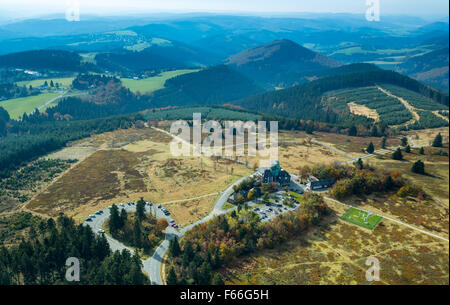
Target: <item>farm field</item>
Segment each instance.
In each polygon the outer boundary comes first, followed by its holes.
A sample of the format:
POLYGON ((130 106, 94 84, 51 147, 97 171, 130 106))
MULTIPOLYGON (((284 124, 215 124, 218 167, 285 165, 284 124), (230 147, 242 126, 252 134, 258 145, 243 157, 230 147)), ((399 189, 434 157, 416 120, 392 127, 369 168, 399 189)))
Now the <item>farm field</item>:
POLYGON ((55 84, 59 83, 61 89, 68 89, 72 84, 73 79, 74 81, 74 77, 68 77, 66 78, 50 78, 33 80, 29 81, 23 81, 15 83, 19 86, 30 86, 37 87, 42 85, 47 81, 49 85, 52 80, 55 84))
POLYGON ((186 69, 184 70, 178 70, 163 72, 157 76, 151 77, 144 79, 137 80, 126 78, 121 78, 122 84, 129 89, 134 92, 139 92, 143 93, 152 92, 161 89, 163 89, 166 81, 167 80, 174 77, 185 74, 200 71, 197 69, 186 69))
MULTIPOLYGON (((217 160, 202 156, 201 161, 195 157, 172 157, 169 148, 170 137, 154 130, 146 128, 139 130, 123 130, 99 135, 78 143, 74 143, 73 147, 80 146, 97 148, 96 152, 88 152, 84 160, 75 165, 72 169, 27 203, 26 208, 31 211, 44 215, 54 216, 61 212, 73 217, 78 221, 82 221, 86 216, 99 209, 104 208, 114 203, 138 200, 141 196, 146 200, 161 203, 192 198, 221 191, 237 179, 251 172, 248 168, 227 160, 217 160)), ((209 211, 213 206, 215 197, 211 196, 192 201, 186 201, 167 204, 167 208, 173 211, 175 219, 181 224, 188 224, 209 211)), ((65 151, 74 154, 69 149, 65 151)))
POLYGON ((57 93, 45 93, 34 96, 30 96, 26 97, 7 100, 0 102, 0 106, 4 108, 9 114, 12 119, 17 119, 21 118, 24 113, 31 113, 37 108, 43 105, 49 101, 61 95, 57 93))

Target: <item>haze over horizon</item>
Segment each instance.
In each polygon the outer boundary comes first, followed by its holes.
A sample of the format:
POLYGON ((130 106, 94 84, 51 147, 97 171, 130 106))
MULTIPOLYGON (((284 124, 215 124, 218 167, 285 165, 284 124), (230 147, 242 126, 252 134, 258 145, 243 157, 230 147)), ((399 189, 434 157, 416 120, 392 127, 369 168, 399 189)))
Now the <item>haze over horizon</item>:
MULTIPOLYGON (((340 1, 324 0, 313 2, 302 0, 280 0, 275 2, 267 0, 230 0, 226 1, 220 0, 211 0, 207 1, 197 0, 168 0, 156 3, 143 0, 98 0, 94 1, 78 0, 81 14, 105 16, 141 14, 172 13, 176 14, 183 13, 213 13, 260 14, 264 15, 271 14, 325 13, 337 13, 364 14, 367 9, 366 0, 346 0, 340 1)), ((66 11, 72 1, 48 0, 37 1, 33 0, 2 0, 0 4, 0 18, 6 20, 33 18, 54 15, 64 17, 66 11)), ((435 19, 448 17, 449 2, 445 0, 414 1, 406 0, 386 1, 380 0, 380 15, 405 15, 431 18, 435 19)))

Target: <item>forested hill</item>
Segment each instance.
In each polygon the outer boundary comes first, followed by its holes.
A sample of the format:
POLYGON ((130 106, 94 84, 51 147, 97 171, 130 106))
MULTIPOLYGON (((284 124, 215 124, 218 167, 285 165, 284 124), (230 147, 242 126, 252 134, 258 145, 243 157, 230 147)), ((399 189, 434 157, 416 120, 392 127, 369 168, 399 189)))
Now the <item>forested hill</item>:
POLYGON ((48 69, 60 71, 82 71, 89 67, 89 64, 82 64, 82 57, 77 53, 59 50, 35 50, 33 51, 29 51, 9 54, 0 56, 0 67, 26 68, 27 69, 48 69))
POLYGON ((449 106, 449 96, 443 93, 424 85, 417 81, 392 71, 379 70, 375 71, 356 73, 327 77, 304 84, 281 90, 269 92, 236 101, 236 104, 248 109, 264 113, 270 113, 295 118, 317 121, 323 121, 325 112, 324 107, 321 103, 321 98, 322 94, 328 91, 346 88, 352 88, 370 86, 380 83, 392 84, 413 91, 444 105, 449 106))
POLYGON ((301 81, 302 77, 314 71, 324 70, 340 66, 339 62, 308 49, 290 40, 284 39, 275 41, 253 48, 243 51, 227 59, 225 63, 252 79, 265 86, 277 86, 286 87, 301 81))
POLYGON ((201 105, 223 104, 260 93, 265 92, 251 80, 240 73, 224 65, 220 65, 194 73, 185 74, 168 80, 165 84, 166 88, 155 92, 151 103, 157 107, 170 106, 201 105))

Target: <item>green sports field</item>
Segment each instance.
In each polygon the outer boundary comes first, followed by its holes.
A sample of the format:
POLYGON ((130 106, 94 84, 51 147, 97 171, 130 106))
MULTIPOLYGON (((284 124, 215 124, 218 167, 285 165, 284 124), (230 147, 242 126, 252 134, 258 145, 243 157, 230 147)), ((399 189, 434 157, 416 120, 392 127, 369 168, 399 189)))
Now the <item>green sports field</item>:
POLYGON ((0 107, 3 107, 9 114, 12 119, 17 119, 21 118, 24 113, 30 113, 37 108, 41 106, 51 100, 61 95, 57 93, 46 93, 44 94, 40 94, 35 96, 31 96, 22 98, 11 99, 0 102, 0 107))
POLYGON ((135 80, 127 78, 121 78, 122 84, 129 89, 134 92, 138 91, 142 93, 151 92, 164 88, 164 85, 167 80, 174 77, 185 74, 200 71, 197 69, 187 69, 183 70, 177 70, 164 72, 156 76, 147 78, 145 79, 135 80))
POLYGON ((375 228, 382 219, 382 217, 374 214, 369 214, 368 212, 364 211, 354 208, 350 208, 341 218, 341 219, 356 225, 372 230, 375 228))

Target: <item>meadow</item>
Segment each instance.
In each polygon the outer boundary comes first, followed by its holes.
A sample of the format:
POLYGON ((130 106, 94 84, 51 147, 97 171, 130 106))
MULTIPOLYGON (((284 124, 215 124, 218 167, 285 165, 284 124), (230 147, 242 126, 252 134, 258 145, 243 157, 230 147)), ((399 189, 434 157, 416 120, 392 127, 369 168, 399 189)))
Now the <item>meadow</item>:
POLYGON ((162 72, 162 73, 156 76, 143 79, 136 80, 127 78, 121 78, 122 84, 129 89, 134 92, 146 93, 155 91, 161 89, 163 89, 166 81, 167 80, 174 77, 185 74, 200 71, 197 69, 187 69, 183 70, 178 70, 162 72))
POLYGON ((45 93, 40 95, 30 96, 26 97, 7 100, 0 102, 0 106, 4 108, 9 114, 12 119, 20 119, 24 113, 30 113, 32 112, 49 101, 61 95, 57 93, 45 93))
POLYGON ((55 85, 57 83, 59 84, 61 89, 68 89, 72 84, 73 79, 74 81, 74 77, 67 77, 65 78, 53 78, 39 79, 28 81, 23 81, 15 83, 19 86, 25 86, 29 87, 30 85, 33 87, 37 87, 43 85, 44 85, 45 81, 47 81, 47 82, 50 87, 50 82, 53 81, 55 85))

